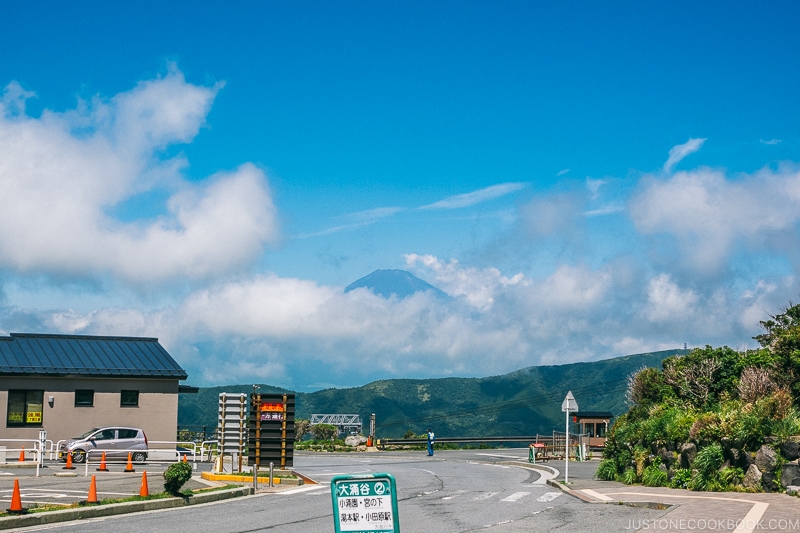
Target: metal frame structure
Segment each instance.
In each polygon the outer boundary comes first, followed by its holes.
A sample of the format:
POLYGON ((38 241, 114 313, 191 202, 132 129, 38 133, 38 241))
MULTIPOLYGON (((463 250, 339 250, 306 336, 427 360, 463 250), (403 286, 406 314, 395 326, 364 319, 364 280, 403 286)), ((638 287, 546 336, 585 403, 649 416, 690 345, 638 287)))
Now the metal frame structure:
POLYGON ((355 430, 359 435, 362 431, 362 423, 360 415, 354 414, 311 414, 310 425, 313 426, 319 424, 328 424, 336 426, 340 432, 345 432, 349 430, 355 430))

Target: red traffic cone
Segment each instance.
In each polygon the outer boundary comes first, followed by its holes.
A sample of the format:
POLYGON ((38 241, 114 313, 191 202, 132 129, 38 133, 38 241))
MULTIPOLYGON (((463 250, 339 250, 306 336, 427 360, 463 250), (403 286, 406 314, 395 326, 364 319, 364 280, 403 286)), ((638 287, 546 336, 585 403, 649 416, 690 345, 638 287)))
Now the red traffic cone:
POLYGON ((21 499, 19 485, 19 480, 15 478, 11 504, 11 506, 8 510, 9 513, 16 514, 23 514, 26 512, 23 508, 21 503, 21 499))
POLYGON ((106 464, 106 452, 102 452, 101 461, 99 467, 95 470, 105 472, 109 471, 106 464))
POLYGON ((25 460, 25 448, 26 447, 22 446, 19 456, 18 460, 21 462, 24 462, 25 460))
POLYGON ((128 458, 126 468, 123 472, 135 472, 132 462, 132 455, 129 451, 128 458))
POLYGON ((86 503, 93 504, 99 503, 97 498, 96 479, 95 475, 92 475, 89 491, 86 503))
POLYGON ((147 475, 146 471, 144 471, 142 477, 141 485, 139 495, 141 497, 148 497, 149 495, 148 484, 147 479, 147 475))
POLYGON ((67 452, 66 464, 67 465, 61 469, 63 469, 72 470, 76 468, 72 465, 72 454, 69 452, 67 452))

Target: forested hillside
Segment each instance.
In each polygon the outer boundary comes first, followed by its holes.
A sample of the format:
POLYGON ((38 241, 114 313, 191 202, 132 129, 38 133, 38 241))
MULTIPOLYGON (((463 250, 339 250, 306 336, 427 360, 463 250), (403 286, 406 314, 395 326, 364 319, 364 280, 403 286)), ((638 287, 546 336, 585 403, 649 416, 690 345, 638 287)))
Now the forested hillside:
MULTIPOLYGON (((355 388, 322 390, 312 393, 296 393, 297 418, 309 418, 312 413, 360 414, 366 425, 372 412, 376 414, 378 436, 384 438, 401 437, 408 430, 421 434, 427 426, 434 427, 438 436, 489 436, 546 433, 563 428, 563 414, 559 408, 567 391, 572 390, 582 411, 606 410, 618 415, 626 411, 625 394, 627 376, 645 367, 660 367, 663 358, 686 353, 683 349, 633 355, 593 362, 551 366, 528 367, 508 374, 483 378, 401 379, 379 381, 355 388)), ((216 426, 218 396, 221 392, 234 393, 252 393, 252 385, 232 385, 202 389, 196 394, 181 394, 179 402, 179 425, 204 425, 210 428, 216 426)), ((282 392, 286 390, 261 384, 260 392, 282 392)))

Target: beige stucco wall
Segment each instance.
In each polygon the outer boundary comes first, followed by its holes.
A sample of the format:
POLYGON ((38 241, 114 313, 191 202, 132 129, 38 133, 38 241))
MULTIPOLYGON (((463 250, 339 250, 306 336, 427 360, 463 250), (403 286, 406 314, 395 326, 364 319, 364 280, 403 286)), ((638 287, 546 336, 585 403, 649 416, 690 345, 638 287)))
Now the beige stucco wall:
MULTIPOLYGON (((38 439, 39 429, 46 429, 48 439, 54 442, 76 436, 94 427, 106 425, 123 425, 142 428, 150 441, 174 441, 176 437, 178 402, 178 381, 162 379, 86 378, 26 378, 0 378, 0 439, 38 439), (19 428, 7 426, 8 392, 11 389, 44 390, 44 403, 42 417, 42 428, 32 427, 19 428), (75 389, 91 389, 95 391, 93 407, 75 407, 75 389), (120 390, 139 390, 139 407, 120 407, 120 390), (48 400, 52 395, 52 408, 48 400)), ((151 447, 169 447, 165 445, 151 444, 151 447)))

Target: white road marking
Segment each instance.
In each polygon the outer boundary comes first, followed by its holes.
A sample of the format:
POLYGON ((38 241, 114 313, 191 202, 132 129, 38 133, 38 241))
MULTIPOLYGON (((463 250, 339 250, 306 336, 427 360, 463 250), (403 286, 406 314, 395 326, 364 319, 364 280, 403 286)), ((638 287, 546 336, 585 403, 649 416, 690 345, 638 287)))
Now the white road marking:
POLYGON ((527 460, 527 457, 523 457, 516 455, 491 454, 489 453, 476 453, 476 455, 486 456, 491 457, 508 458, 512 459, 521 460, 523 459, 527 460))
POLYGON ((457 490, 450 495, 440 498, 443 500, 448 500, 453 499, 469 491, 465 490, 457 490))
POLYGON ((318 490, 329 487, 329 484, 320 484, 316 485, 309 485, 300 487, 296 489, 292 489, 280 492, 279 495, 288 495, 306 492, 318 490))
POLYGON ((560 496, 563 492, 547 492, 535 500, 538 502, 549 502, 560 496))
POLYGON ((488 499, 500 493, 498 492, 487 492, 473 498, 471 499, 474 501, 479 501, 488 499))
POLYGON ((515 502, 528 495, 532 493, 529 492, 516 492, 507 497, 500 500, 500 501, 505 502, 515 502))
POLYGON ((603 501, 613 501, 613 498, 611 498, 602 494, 597 492, 590 489, 582 489, 581 492, 595 499, 597 499, 603 501))
POLYGON ((751 509, 742 520, 738 527, 734 531, 733 533, 751 533, 759 524, 761 518, 769 505, 768 503, 758 502, 760 503, 755 503, 751 509))

